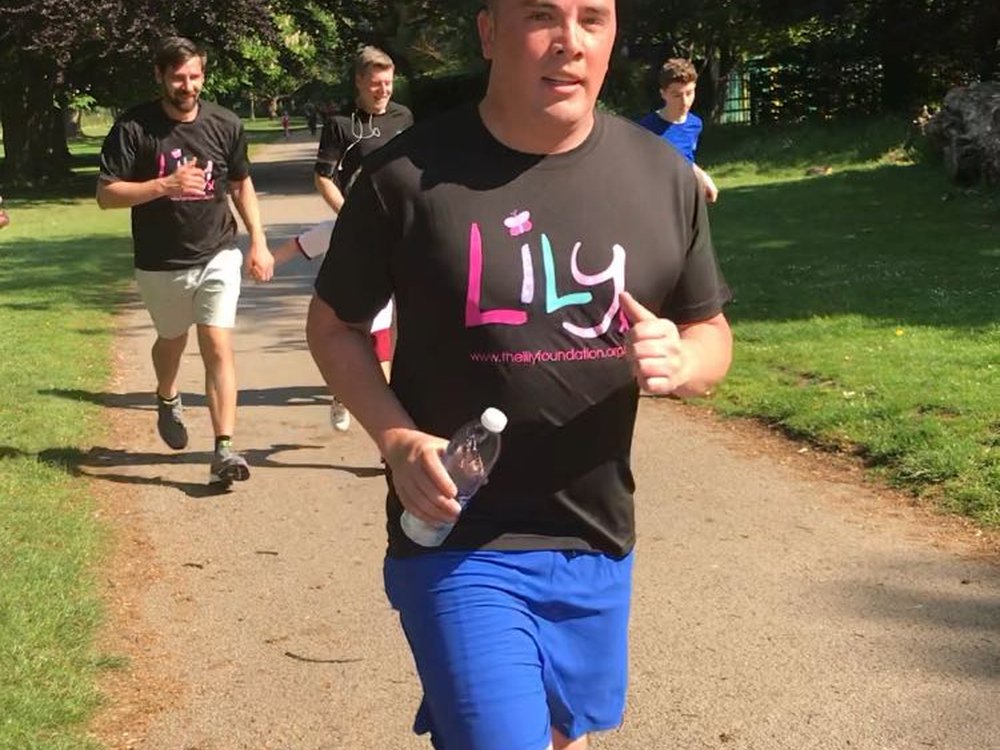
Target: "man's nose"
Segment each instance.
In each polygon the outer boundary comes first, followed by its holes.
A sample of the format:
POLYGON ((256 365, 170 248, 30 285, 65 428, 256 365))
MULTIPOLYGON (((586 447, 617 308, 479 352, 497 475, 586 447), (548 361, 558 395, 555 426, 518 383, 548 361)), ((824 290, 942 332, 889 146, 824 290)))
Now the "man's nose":
POLYGON ((553 44, 554 50, 556 54, 565 55, 571 57, 575 56, 581 52, 581 38, 579 24, 573 19, 567 19, 560 27, 559 31, 553 44))

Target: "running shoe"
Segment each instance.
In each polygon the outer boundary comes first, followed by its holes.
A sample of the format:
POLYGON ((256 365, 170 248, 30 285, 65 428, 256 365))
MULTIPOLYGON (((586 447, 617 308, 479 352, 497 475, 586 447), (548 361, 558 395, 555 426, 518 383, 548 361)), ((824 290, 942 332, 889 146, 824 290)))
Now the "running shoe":
POLYGON ((228 443, 223 443, 216 449, 210 469, 209 483, 228 487, 235 481, 246 481, 250 475, 249 467, 242 455, 232 449, 228 443))
POLYGON ((343 404, 334 396, 330 411, 330 422, 334 430, 341 432, 345 432, 349 429, 351 422, 351 414, 343 404))
POLYGON ((157 395, 157 426, 160 437, 171 448, 177 450, 184 449, 188 443, 188 434, 183 421, 183 409, 180 393, 173 399, 168 401, 157 395))

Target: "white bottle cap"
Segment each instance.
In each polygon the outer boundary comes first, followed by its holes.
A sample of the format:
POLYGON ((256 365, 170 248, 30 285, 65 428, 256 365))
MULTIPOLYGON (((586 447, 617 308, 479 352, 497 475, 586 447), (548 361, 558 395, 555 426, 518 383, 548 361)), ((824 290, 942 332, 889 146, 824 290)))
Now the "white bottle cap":
POLYGON ((481 424, 489 431, 493 433, 501 433, 505 428, 507 424, 507 416, 500 410, 491 406, 485 410, 481 416, 481 424))

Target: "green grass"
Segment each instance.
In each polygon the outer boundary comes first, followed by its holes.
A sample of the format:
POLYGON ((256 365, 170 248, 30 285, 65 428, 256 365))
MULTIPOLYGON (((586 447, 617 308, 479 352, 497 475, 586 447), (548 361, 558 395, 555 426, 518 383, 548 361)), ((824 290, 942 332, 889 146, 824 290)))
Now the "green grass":
POLYGON ((87 450, 103 431, 98 405, 54 395, 55 391, 101 392, 106 389, 110 373, 110 346, 113 330, 112 313, 121 296, 130 266, 127 212, 100 212, 91 199, 81 203, 68 198, 49 203, 38 198, 8 202, 13 224, 0 233, 0 445, 0 747, 4 750, 77 750, 93 746, 81 732, 99 701, 94 680, 110 662, 95 650, 91 640, 102 616, 95 575, 107 541, 97 518, 88 486, 74 477, 73 456, 87 450))
POLYGON ((889 481, 990 526, 1000 525, 1000 236, 1000 196, 982 191, 962 191, 946 184, 937 165, 909 163, 901 147, 906 127, 883 121, 826 127, 785 128, 762 135, 751 129, 724 128, 700 147, 704 165, 724 191, 712 211, 713 235, 735 299, 729 310, 737 341, 733 371, 712 402, 721 413, 761 419, 820 446, 855 453, 889 481), (831 166, 828 176, 806 176, 810 166, 831 166))

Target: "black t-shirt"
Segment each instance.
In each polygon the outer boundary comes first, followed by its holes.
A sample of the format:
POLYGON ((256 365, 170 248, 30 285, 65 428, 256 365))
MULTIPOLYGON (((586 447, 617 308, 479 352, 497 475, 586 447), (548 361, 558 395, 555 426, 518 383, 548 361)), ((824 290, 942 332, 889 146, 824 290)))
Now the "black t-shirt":
MULTIPOLYGON (((317 293, 348 323, 368 320, 395 294, 398 330, 391 386, 420 429, 445 437, 492 405, 509 415, 499 461, 488 482, 470 502, 443 548, 544 549, 595 549, 617 556, 628 553, 634 543, 633 482, 629 456, 639 393, 623 351, 627 323, 617 304, 620 291, 629 290, 643 305, 682 325, 718 315, 729 296, 711 244, 706 208, 690 165, 653 135, 620 118, 599 114, 588 140, 568 153, 544 156, 514 152, 493 139, 472 107, 415 126, 369 158, 335 226, 330 248, 316 282, 317 293)), ((403 556, 423 551, 398 529, 401 507, 390 484, 388 503, 389 555, 403 556)))
POLYGON ((346 193, 364 158, 381 147, 398 134, 413 124, 413 117, 409 109, 402 105, 390 101, 384 114, 374 115, 357 108, 348 115, 338 115, 325 122, 321 135, 315 170, 320 175, 333 179, 342 192, 346 193))
POLYGON ((128 111, 118 119, 104 141, 101 154, 100 179, 141 182, 169 175, 185 160, 194 159, 206 172, 205 195, 176 198, 163 197, 131 208, 135 263, 136 268, 153 271, 180 269, 205 263, 222 248, 234 245, 237 226, 227 200, 230 180, 244 180, 250 171, 243 125, 234 113, 211 102, 200 101, 197 117, 191 123, 171 120, 158 100, 140 105, 128 111))

